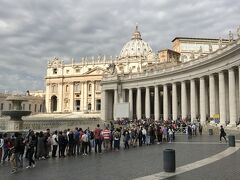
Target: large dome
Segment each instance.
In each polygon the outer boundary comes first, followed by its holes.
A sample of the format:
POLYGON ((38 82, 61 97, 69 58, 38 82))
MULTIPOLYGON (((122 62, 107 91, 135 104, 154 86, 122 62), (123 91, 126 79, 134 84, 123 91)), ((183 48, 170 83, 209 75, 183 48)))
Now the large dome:
POLYGON ((137 57, 146 57, 153 52, 150 46, 146 42, 142 40, 140 32, 138 30, 138 26, 136 26, 136 29, 132 36, 131 40, 125 44, 120 53, 119 57, 120 61, 121 59, 137 57))

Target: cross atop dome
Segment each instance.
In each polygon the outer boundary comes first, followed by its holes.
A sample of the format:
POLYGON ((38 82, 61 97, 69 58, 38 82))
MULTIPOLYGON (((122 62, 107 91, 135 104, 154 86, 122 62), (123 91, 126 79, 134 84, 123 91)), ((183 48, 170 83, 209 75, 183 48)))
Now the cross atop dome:
POLYGON ((136 22, 136 27, 135 31, 132 36, 131 40, 137 39, 142 40, 140 32, 138 30, 138 25, 136 22))
POLYGON ((134 31, 138 31, 138 23, 136 23, 136 30, 134 31))

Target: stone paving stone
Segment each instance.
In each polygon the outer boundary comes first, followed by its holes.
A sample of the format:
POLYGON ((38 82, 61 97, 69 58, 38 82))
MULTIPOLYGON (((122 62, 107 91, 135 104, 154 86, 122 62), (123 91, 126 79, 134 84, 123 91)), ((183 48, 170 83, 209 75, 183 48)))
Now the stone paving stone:
POLYGON ((91 180, 95 179, 102 180, 108 179, 121 180, 131 179, 144 176, 149 175, 163 171, 163 150, 167 148, 175 149, 176 153, 176 162, 177 166, 181 166, 213 155, 222 151, 228 147, 226 143, 219 143, 218 136, 199 136, 188 139, 184 134, 176 137, 177 143, 170 143, 133 148, 129 150, 121 150, 118 152, 110 152, 101 154, 101 155, 93 153, 89 156, 85 157, 81 156, 51 159, 41 161, 37 161, 37 165, 35 169, 25 169, 15 174, 11 175, 9 165, 5 166, 0 166, 0 180, 23 180, 27 179, 32 180, 51 180, 55 179, 62 180, 73 180, 78 179, 91 180), (190 143, 193 142, 213 142, 213 144, 204 144, 190 143), (179 142, 185 142, 190 141, 187 144, 179 142))
POLYGON ((239 180, 240 178, 240 151, 238 150, 237 152, 231 155, 216 162, 202 167, 195 170, 194 170, 172 177, 166 179, 170 180, 185 180, 189 179, 200 180, 239 180))

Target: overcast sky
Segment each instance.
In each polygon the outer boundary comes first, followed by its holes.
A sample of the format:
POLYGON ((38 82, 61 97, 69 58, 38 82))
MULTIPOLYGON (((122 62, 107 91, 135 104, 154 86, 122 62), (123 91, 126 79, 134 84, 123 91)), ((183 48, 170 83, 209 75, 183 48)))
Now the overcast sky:
POLYGON ((47 62, 50 58, 55 56, 63 58, 64 62, 69 62, 69 59, 73 58, 77 61, 86 56, 110 55, 117 56, 124 44, 129 41, 137 22, 144 41, 148 42, 154 51, 164 48, 170 48, 172 39, 177 36, 218 38, 221 37, 227 38, 230 29, 236 34, 236 30, 240 22, 240 0, 129 0, 119 0, 115 1, 111 0, 0 0, 0 91, 10 90, 11 91, 16 90, 20 91, 45 89, 45 84, 44 79, 46 72, 47 62))

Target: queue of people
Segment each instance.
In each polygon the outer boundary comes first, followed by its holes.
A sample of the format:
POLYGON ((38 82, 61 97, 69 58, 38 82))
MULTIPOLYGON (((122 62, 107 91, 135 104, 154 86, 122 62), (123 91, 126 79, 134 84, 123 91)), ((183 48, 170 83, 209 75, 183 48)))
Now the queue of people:
POLYGON ((23 162, 24 156, 28 161, 27 169, 36 167, 36 160, 44 160, 50 158, 63 158, 67 156, 75 156, 80 155, 85 156, 90 155, 93 151, 97 154, 101 154, 102 152, 117 151, 121 150, 121 141, 123 146, 122 147, 126 150, 132 147, 134 148, 138 146, 140 147, 144 145, 149 146, 154 144, 171 143, 175 140, 175 133, 179 127, 185 126, 188 136, 197 134, 197 129, 196 125, 178 123, 174 122, 166 122, 163 124, 154 121, 150 119, 136 120, 128 123, 123 126, 119 126, 116 128, 112 121, 101 129, 99 124, 92 131, 90 128, 84 129, 76 127, 75 129, 67 129, 63 131, 57 131, 52 132, 48 128, 44 133, 43 131, 37 132, 30 130, 25 136, 17 132, 11 137, 7 134, 0 134, 0 147, 2 147, 0 153, 0 158, 3 162, 10 161, 12 169, 12 173, 16 173, 19 168, 23 168, 23 162))

